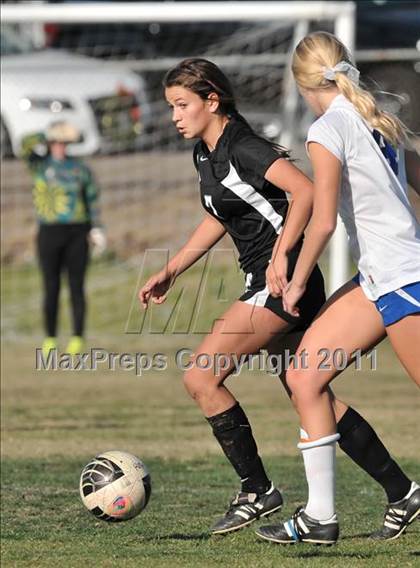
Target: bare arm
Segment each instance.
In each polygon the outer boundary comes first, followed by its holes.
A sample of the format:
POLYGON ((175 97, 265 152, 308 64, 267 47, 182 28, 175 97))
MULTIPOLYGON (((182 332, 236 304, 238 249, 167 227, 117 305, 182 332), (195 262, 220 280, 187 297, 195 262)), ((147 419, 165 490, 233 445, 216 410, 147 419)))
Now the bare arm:
POLYGON ((417 152, 409 151, 405 150, 405 160, 406 166, 407 180, 410 185, 420 197, 420 157, 417 152))
POLYGON ((272 295, 279 296, 287 283, 287 255, 299 240, 311 216, 313 199, 313 185, 309 178, 290 162, 284 159, 279 159, 274 162, 266 172, 265 178, 278 187, 283 189, 292 196, 286 221, 273 249, 270 267, 267 271, 267 284, 272 295))
POLYGON ((222 224, 210 215, 206 214, 204 220, 200 223, 187 242, 172 259, 170 259, 167 266, 167 270, 173 277, 177 277, 190 267, 214 246, 225 234, 226 230, 222 224))
POLYGON ((273 257, 277 251, 285 253, 289 252, 299 240, 308 222, 312 212, 313 192, 312 182, 308 177, 290 162, 284 159, 279 159, 267 170, 265 178, 273 184, 291 194, 292 198, 286 222, 273 250, 273 257))
POLYGON ((167 293, 177 277, 191 266, 205 254, 213 246, 221 239, 226 232, 226 230, 222 224, 210 215, 206 215, 203 220, 192 234, 187 242, 169 261, 166 267, 156 274, 152 276, 140 290, 138 295, 140 302, 145 309, 150 299, 155 303, 159 304, 164 302, 167 296, 167 293))
POLYGON ((313 213, 305 234, 305 240, 286 294, 283 298, 285 309, 294 316, 298 314, 295 305, 305 291, 307 281, 320 256, 335 230, 337 219, 338 200, 342 166, 340 161, 320 144, 312 142, 309 146, 309 153, 314 173, 314 194, 313 213))

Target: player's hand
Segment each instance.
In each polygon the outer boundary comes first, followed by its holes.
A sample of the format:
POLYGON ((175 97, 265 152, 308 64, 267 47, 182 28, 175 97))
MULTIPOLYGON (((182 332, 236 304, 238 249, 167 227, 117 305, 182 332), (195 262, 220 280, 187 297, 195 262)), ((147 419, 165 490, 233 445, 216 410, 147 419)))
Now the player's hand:
POLYGON ((286 312, 293 316, 298 317, 300 314, 299 309, 295 306, 299 301, 305 292, 306 286, 299 286, 292 280, 287 286, 283 292, 283 307, 286 312))
POLYGON ((166 299, 168 291, 175 281, 175 277, 165 269, 152 276, 140 290, 138 294, 139 301, 144 309, 146 309, 150 300, 157 305, 163 303, 166 299))
POLYGON ((287 276, 288 264, 288 259, 286 255, 281 253, 277 253, 274 259, 271 260, 266 271, 266 282, 270 295, 277 298, 281 296, 288 284, 287 276))
POLYGON ((89 240, 93 248, 93 255, 98 256, 102 254, 106 250, 107 246, 107 239, 104 230, 98 227, 93 227, 89 232, 89 240))

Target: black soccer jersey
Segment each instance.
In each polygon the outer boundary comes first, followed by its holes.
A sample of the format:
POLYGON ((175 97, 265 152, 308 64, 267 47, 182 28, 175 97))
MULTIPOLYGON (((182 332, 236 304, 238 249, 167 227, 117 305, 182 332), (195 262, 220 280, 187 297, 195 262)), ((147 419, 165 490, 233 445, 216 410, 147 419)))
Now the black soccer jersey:
POLYGON ((194 148, 194 163, 199 175, 201 200, 206 211, 220 221, 231 236, 238 250, 241 268, 246 272, 262 262, 267 262, 271 255, 272 249, 285 220, 288 208, 288 202, 285 192, 265 180, 264 175, 268 169, 280 156, 270 143, 259 137, 241 120, 232 118, 226 126, 214 150, 210 153, 204 141, 199 141, 194 148))

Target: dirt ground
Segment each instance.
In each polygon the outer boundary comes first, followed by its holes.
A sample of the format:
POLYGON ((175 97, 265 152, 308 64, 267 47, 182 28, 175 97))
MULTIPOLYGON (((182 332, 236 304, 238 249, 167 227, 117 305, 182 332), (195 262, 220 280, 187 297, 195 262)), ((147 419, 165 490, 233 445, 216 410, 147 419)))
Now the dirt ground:
MULTIPOLYGON (((151 151, 124 155, 96 156, 85 159, 93 171, 101 191, 102 220, 108 236, 109 250, 123 260, 138 255, 147 248, 181 244, 202 217, 203 213, 199 200, 197 178, 190 151, 174 152, 151 151)), ((1 171, 2 190, 1 195, 1 262, 8 264, 32 261, 35 255, 34 238, 37 230, 31 195, 31 179, 21 160, 9 159, 3 161, 1 171)), ((310 166, 302 147, 292 153, 298 167, 310 176, 310 166)), ((420 218, 420 198, 410 190, 410 197, 420 218)))
MULTIPOLYGON (((138 377, 131 371, 106 371, 101 368, 96 371, 35 371, 34 343, 30 340, 4 344, 2 392, 2 455, 9 458, 43 458, 56 455, 82 456, 95 453, 98 447, 111 447, 122 444, 129 451, 134 451, 140 438, 143 457, 159 456, 165 459, 192 459, 204 454, 219 454, 220 450, 208 430, 208 425, 186 393, 182 383, 182 373, 174 364, 173 350, 167 348, 162 336, 154 344, 141 341, 131 350, 124 346, 125 351, 152 349, 168 353, 168 368, 163 372, 151 370, 138 377)), ((408 378, 388 344, 384 342, 377 351, 377 370, 371 370, 369 360, 364 359, 361 370, 349 369, 334 384, 335 394, 360 411, 372 423, 394 456, 418 459, 418 410, 419 396, 414 385, 408 378)), ((244 406, 254 426, 257 439, 261 441, 262 454, 268 456, 295 455, 298 423, 295 413, 277 377, 257 369, 253 372, 245 370, 239 376, 229 379, 229 386, 244 406)), ((196 338, 180 339, 193 347, 196 338)))

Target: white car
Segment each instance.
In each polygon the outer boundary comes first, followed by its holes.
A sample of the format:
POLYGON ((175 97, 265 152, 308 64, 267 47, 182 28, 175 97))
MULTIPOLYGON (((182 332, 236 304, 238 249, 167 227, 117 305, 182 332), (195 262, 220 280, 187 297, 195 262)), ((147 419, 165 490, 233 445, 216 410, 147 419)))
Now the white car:
POLYGON ((141 139, 150 127, 150 107, 146 99, 144 80, 137 74, 110 63, 53 49, 35 50, 28 40, 18 35, 10 28, 1 26, 1 67, 2 71, 1 90, 1 156, 9 154, 19 156, 22 138, 29 133, 43 130, 54 120, 66 120, 75 125, 82 133, 81 143, 69 145, 69 154, 84 155, 100 152, 113 152, 138 147, 141 139))

